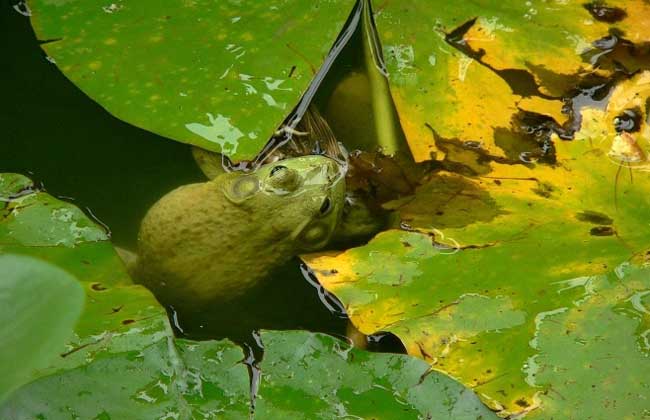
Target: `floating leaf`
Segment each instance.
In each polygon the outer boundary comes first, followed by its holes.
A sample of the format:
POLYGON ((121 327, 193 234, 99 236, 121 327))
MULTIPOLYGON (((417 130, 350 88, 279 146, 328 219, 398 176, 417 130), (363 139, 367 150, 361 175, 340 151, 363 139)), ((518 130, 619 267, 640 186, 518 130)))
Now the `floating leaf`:
POLYGON ((42 47, 68 78, 115 116, 137 126, 173 139, 227 154, 236 159, 253 158, 293 108, 322 64, 353 6, 353 0, 337 0, 313 3, 289 1, 241 2, 180 1, 148 2, 63 1, 36 0, 29 3, 33 13, 32 21, 38 38, 47 42, 42 47))
POLYGON ((83 290, 74 277, 56 267, 33 258, 8 254, 0 256, 0 271, 2 275, 0 282, 0 336, 4 337, 0 343, 0 402, 14 389, 26 382, 35 375, 35 371, 46 367, 63 347, 81 313, 84 300, 83 290))
POLYGON ((615 272, 605 276, 583 277, 565 283, 559 293, 565 293, 574 288, 582 294, 573 304, 537 316, 535 336, 529 345, 538 352, 531 356, 524 367, 528 382, 541 390, 538 403, 543 409, 531 413, 531 418, 570 418, 579 413, 582 418, 606 418, 639 419, 650 415, 650 401, 647 396, 650 385, 650 365, 647 360, 650 355, 650 269, 639 270, 627 264, 622 264, 615 272))
POLYGON ((260 366, 262 374, 256 405, 256 416, 261 419, 283 417, 301 419, 326 418, 380 418, 419 419, 424 418, 447 419, 488 419, 497 417, 480 403, 476 395, 450 378, 432 371, 426 363, 408 356, 389 354, 372 354, 353 348, 348 344, 327 335, 288 331, 284 332, 262 332, 261 337, 265 347, 264 357, 260 366))
MULTIPOLYGON (((521 110, 547 115, 561 125, 568 119, 562 112, 562 97, 570 94, 577 81, 594 73, 592 65, 607 59, 617 42, 623 48, 623 37, 634 42, 650 42, 650 31, 646 22, 640 22, 648 12, 648 5, 641 0, 614 2, 623 12, 617 20, 608 22, 580 1, 508 1, 472 2, 412 1, 406 5, 395 3, 376 3, 376 24, 383 46, 392 92, 402 125, 416 160, 445 159, 447 153, 431 131, 443 138, 479 142, 486 151, 495 156, 507 156, 508 149, 496 142, 499 131, 509 129, 512 118, 521 110), (600 49, 596 41, 607 38, 614 27, 622 34, 600 49)), ((614 68, 600 69, 604 77, 610 76, 614 68)), ((624 57, 641 55, 641 51, 634 50, 624 57)), ((635 62, 629 70, 636 71, 639 65, 635 62)), ((606 6, 601 1, 590 4, 606 6)))
MULTIPOLYGON (((571 278, 564 270, 580 271, 570 267, 572 256, 551 256, 543 243, 524 240, 516 241, 517 247, 502 246, 486 249, 464 250, 452 256, 435 249, 426 235, 392 231, 380 235, 367 246, 347 252, 336 258, 323 257, 312 261, 322 282, 343 300, 354 323, 364 332, 389 331, 401 338, 410 353, 429 361, 435 369, 448 373, 474 390, 494 408, 507 412, 524 412, 539 409, 541 418, 549 418, 551 412, 574 413, 572 405, 606 405, 610 398, 609 385, 591 389, 597 375, 618 376, 642 387, 648 386, 642 366, 647 362, 648 350, 644 340, 650 320, 642 310, 628 320, 624 315, 608 318, 604 315, 637 297, 644 298, 650 289, 650 270, 636 272, 634 283, 623 282, 617 292, 599 303, 598 328, 616 331, 605 350, 582 348, 579 365, 572 357, 579 352, 559 351, 549 357, 546 345, 556 346, 552 338, 561 335, 554 330, 538 341, 545 346, 533 344, 541 321, 569 310, 585 321, 579 301, 585 297, 584 288, 615 276, 571 278), (573 376, 560 369, 539 369, 538 353, 549 365, 572 366, 575 371, 589 362, 594 366, 593 376, 573 376), (569 381, 575 396, 565 398, 553 393, 569 381), (596 370, 606 350, 609 361, 607 374, 596 370), (538 261, 528 255, 538 249, 538 261), (546 396, 539 403, 540 391, 546 396)), ((637 396, 641 388, 628 386, 624 380, 617 405, 630 413, 639 413, 649 405, 637 396)), ((582 254, 583 250, 560 246, 555 252, 565 249, 582 254)), ((590 331, 589 339, 597 342, 596 333, 590 331)), ((584 335, 575 333, 572 337, 577 340, 584 335)))
MULTIPOLYGON (((568 285, 612 270, 630 259, 643 263, 650 246, 647 216, 650 211, 650 181, 643 167, 631 166, 612 157, 613 141, 620 136, 613 128, 615 122, 605 117, 603 111, 585 110, 583 128, 572 142, 552 137, 557 165, 527 163, 511 164, 495 159, 484 161, 485 175, 437 172, 413 196, 390 204, 411 231, 390 230, 379 235, 367 245, 336 255, 306 257, 324 285, 343 301, 354 324, 365 334, 390 330, 403 340, 410 354, 424 358, 436 368, 464 382, 502 413, 520 413, 537 409, 541 412, 571 412, 570 403, 556 398, 552 410, 549 402, 538 405, 538 386, 531 383, 526 367, 537 349, 529 344, 541 319, 561 308, 571 308, 579 291, 568 285)), ((644 356, 643 352, 635 357, 614 354, 612 363, 624 366, 630 376, 641 371, 638 363, 644 356)), ((640 413, 647 403, 632 397, 636 387, 627 387, 630 395, 618 403, 630 413, 640 413)), ((543 372, 548 398, 566 379, 548 370, 543 372)), ((619 331, 615 341, 634 350, 639 337, 619 331)), ((589 396, 597 404, 606 404, 611 393, 601 386, 589 396)), ((649 283, 625 286, 630 295, 648 289, 649 283)), ((618 295, 606 302, 612 310, 626 299, 618 295)), ((645 123, 631 136, 641 142, 646 131, 645 123)), ((574 385, 584 390, 592 385, 587 379, 574 385)), ((637 278, 650 280, 650 273, 643 271, 637 278)), ((596 353, 584 356, 596 365, 596 353)), ((480 151, 469 152, 480 163, 480 151)), ((606 111, 617 114, 615 102, 606 111)), ((618 89, 630 89, 629 83, 618 89)))
POLYGON ((62 371, 54 375, 45 376, 20 389, 0 410, 3 418, 13 419, 34 418, 52 419, 72 416, 78 418, 213 418, 248 419, 248 374, 246 368, 241 362, 243 355, 241 349, 227 341, 218 342, 210 341, 195 343, 172 339, 171 334, 150 345, 128 351, 107 353, 83 367, 62 371))

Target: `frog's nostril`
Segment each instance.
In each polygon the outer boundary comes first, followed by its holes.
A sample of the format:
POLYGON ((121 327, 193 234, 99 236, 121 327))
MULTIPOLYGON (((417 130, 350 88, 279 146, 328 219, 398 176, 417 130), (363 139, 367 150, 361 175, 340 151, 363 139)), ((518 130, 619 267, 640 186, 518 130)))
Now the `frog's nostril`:
POLYGON ((328 176, 332 177, 337 177, 340 173, 341 169, 339 165, 339 164, 332 160, 333 161, 328 161, 327 166, 327 170, 328 176))

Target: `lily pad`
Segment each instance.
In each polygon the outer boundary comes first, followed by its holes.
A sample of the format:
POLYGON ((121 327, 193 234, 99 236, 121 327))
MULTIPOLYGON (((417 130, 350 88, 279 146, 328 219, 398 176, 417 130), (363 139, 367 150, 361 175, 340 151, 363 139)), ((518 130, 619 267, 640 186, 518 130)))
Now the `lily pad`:
POLYGON ((81 313, 84 301, 83 289, 73 277, 61 269, 33 258, 8 254, 0 256, 0 270, 3 274, 0 283, 0 334, 3 338, 0 344, 0 402, 12 391, 35 375, 35 370, 45 368, 63 347, 81 313))
MULTIPOLYGON (((647 215, 650 210, 650 181, 645 172, 624 166, 611 155, 613 143, 585 122, 579 138, 569 143, 554 138, 558 165, 526 164, 513 165, 491 162, 489 176, 467 176, 439 173, 412 198, 391 204, 405 222, 405 230, 390 230, 379 235, 367 245, 337 255, 305 257, 324 285, 343 301, 354 324, 363 332, 391 331, 403 340, 410 354, 424 358, 437 369, 448 373, 476 391, 494 408, 506 414, 548 409, 543 402, 540 408, 537 398, 538 386, 531 384, 527 367, 537 348, 530 344, 542 319, 560 308, 571 308, 579 290, 571 285, 590 277, 612 271, 630 259, 642 265, 650 246, 650 232, 647 228, 647 215), (435 186, 449 185, 448 177, 457 179, 460 186, 455 194, 437 196, 435 186), (452 211, 462 212, 465 217, 455 218, 446 214, 452 211)), ((643 382, 640 365, 629 360, 642 360, 643 351, 635 347, 640 337, 629 333, 612 341, 640 352, 638 359, 613 353, 614 359, 628 375, 643 382)), ((648 289, 650 276, 647 270, 636 276, 640 284, 625 286, 630 295, 608 300, 606 306, 612 310, 633 294, 648 289)), ((629 396, 619 402, 619 407, 627 407, 630 413, 639 413, 648 403, 629 396)), ((554 371, 544 371, 546 387, 557 388, 566 379, 554 371)), ((611 394, 604 388, 598 388, 589 397, 604 404, 611 394)), ((569 409, 557 398, 558 412, 569 409)), ((597 355, 584 355, 595 364, 597 355)), ((575 386, 585 387, 593 384, 581 382, 575 386)), ((606 128, 613 123, 599 123, 606 128)))
POLYGON ((248 374, 246 368, 241 362, 243 355, 241 349, 229 342, 189 342, 174 339, 169 335, 150 345, 128 351, 106 354, 83 367, 62 371, 54 375, 45 376, 20 389, 0 410, 3 418, 13 419, 32 418, 54 419, 72 416, 78 418, 205 418, 248 419, 248 374))
MULTIPOLYGON (((506 157, 508 150, 494 142, 499 129, 508 129, 513 117, 522 110, 548 116, 560 125, 566 122, 568 116, 562 113, 563 97, 568 96, 579 80, 593 76, 594 71, 607 79, 616 69, 599 64, 622 48, 625 40, 642 44, 650 41, 650 29, 643 19, 650 11, 648 4, 642 0, 609 2, 547 1, 508 1, 466 2, 424 1, 410 1, 407 5, 389 2, 376 4, 376 24, 382 43, 392 93, 406 137, 416 160, 446 159, 446 152, 431 131, 444 138, 481 143, 484 149, 493 155, 506 157), (607 5, 619 9, 616 20, 601 17, 607 5)), ((645 47, 631 47, 630 54, 640 61, 645 47)), ((632 72, 640 68, 634 63, 628 70, 632 72)), ((615 60, 629 64, 617 56, 615 60)))
MULTIPOLYGON (((649 139, 647 117, 648 73, 642 72, 613 89, 606 109, 582 108, 582 126, 572 142, 560 140, 556 134, 551 136, 556 163, 511 162, 486 154, 483 150, 459 148, 454 151, 463 163, 457 173, 444 169, 432 174, 415 195, 387 204, 401 216, 403 230, 390 230, 379 235, 367 245, 337 255, 305 257, 326 287, 343 301, 354 324, 366 334, 389 330, 401 338, 409 351, 473 388, 484 400, 503 413, 552 412, 565 414, 581 404, 590 376, 577 377, 575 396, 549 401, 539 397, 538 385, 530 375, 530 364, 537 347, 530 343, 545 316, 558 316, 575 304, 577 288, 570 285, 584 283, 584 279, 610 272, 628 261, 647 265, 650 239, 646 218, 650 211, 650 180, 647 176, 649 139), (634 131, 620 130, 622 116, 628 109, 639 109, 638 125, 634 131)), ((643 384, 639 362, 646 352, 636 347, 639 337, 631 333, 611 341, 641 352, 637 355, 612 355, 613 363, 643 384)), ((638 414, 649 405, 634 397, 636 387, 622 384, 624 391, 617 403, 622 413, 638 414)), ((567 381, 555 368, 543 371, 545 389, 556 389, 567 381)), ((612 392, 597 386, 590 395, 591 400, 607 405, 612 392)), ((614 310, 626 299, 614 293, 602 309, 614 310)), ((643 292, 650 285, 642 282, 635 286, 625 284, 630 295, 643 292)), ((628 330, 612 326, 618 334, 636 328, 633 321, 628 330)), ((571 363, 562 359, 561 351, 551 363, 571 363)), ((650 280, 647 269, 635 278, 650 280)), ((596 353, 583 356, 596 365, 596 353)))
POLYGON ((264 357, 260 366, 262 375, 256 402, 256 417, 261 419, 285 417, 295 419, 333 418, 396 419, 488 419, 497 417, 483 405, 475 394, 450 378, 432 371, 425 362, 408 356, 389 354, 373 354, 353 348, 348 344, 330 336, 305 332, 289 331, 285 332, 262 332, 261 337, 265 347, 264 357))
POLYGON ((68 78, 115 116, 132 124, 170 138, 226 154, 237 160, 253 158, 293 108, 324 60, 354 5, 353 0, 339 0, 311 3, 288 1, 243 2, 239 1, 216 3, 204 0, 175 2, 77 1, 34 0, 30 2, 33 26, 47 53, 68 78))
POLYGON ((646 392, 650 386, 650 365, 647 360, 650 355, 650 272, 648 268, 640 270, 623 263, 615 272, 605 276, 584 277, 565 283, 564 293, 570 288, 576 288, 582 294, 573 304, 537 316, 535 336, 529 345, 538 351, 528 361, 524 368, 529 383, 540 389, 538 404, 542 409, 532 412, 530 418, 570 418, 579 412, 582 418, 645 418, 650 412, 650 400, 646 392))

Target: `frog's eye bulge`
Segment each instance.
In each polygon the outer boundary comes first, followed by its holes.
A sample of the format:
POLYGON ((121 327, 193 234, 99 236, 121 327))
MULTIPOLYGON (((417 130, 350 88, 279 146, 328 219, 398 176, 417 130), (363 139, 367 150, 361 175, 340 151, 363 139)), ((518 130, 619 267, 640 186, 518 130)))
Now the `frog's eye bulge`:
POLYGON ((272 177, 278 173, 289 169, 285 166, 281 165, 274 166, 270 173, 271 178, 272 177))
POLYGON ((227 199, 232 202, 237 204, 242 202, 256 194, 260 189, 260 183, 258 177, 254 175, 247 175, 239 177, 233 179, 227 183, 224 189, 224 193, 227 199))
POLYGON ((267 179, 267 182, 270 187, 277 192, 286 193, 296 191, 301 185, 301 177, 298 171, 295 170, 282 165, 278 165, 272 168, 267 179))

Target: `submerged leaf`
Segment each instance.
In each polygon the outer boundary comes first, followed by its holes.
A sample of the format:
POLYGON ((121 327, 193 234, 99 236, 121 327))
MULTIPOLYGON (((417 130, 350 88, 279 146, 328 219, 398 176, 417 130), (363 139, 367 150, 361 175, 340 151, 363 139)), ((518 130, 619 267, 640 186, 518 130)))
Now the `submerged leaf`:
POLYGON ((38 369, 45 368, 63 348, 82 310, 84 299, 83 290, 75 278, 57 267, 29 257, 8 254, 0 256, 0 329, 0 402, 13 390, 35 376, 38 369))

